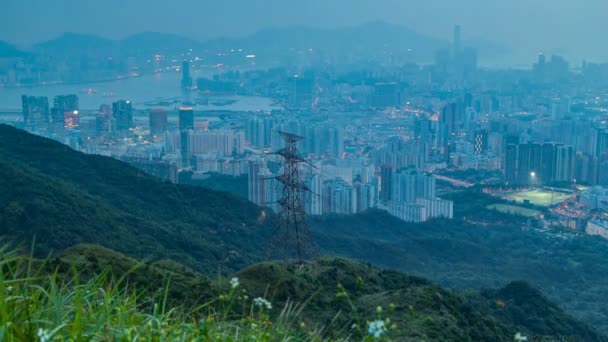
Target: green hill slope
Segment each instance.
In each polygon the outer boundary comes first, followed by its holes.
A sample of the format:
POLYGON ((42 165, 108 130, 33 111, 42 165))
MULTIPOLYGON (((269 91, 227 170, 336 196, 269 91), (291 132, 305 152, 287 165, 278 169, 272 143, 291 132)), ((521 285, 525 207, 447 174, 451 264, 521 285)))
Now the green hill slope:
POLYGON ((271 231, 257 221, 260 211, 258 207, 236 196, 204 189, 164 183, 124 163, 110 158, 82 154, 54 141, 35 136, 6 125, 0 125, 0 190, 0 234, 15 241, 28 243, 36 236, 36 250, 39 255, 61 250, 77 243, 95 243, 140 258, 174 259, 198 270, 216 272, 220 266, 227 270, 236 270, 264 256, 265 236, 271 231))
POLYGON ((603 332, 608 332, 608 313, 605 309, 605 304, 608 300, 608 265, 605 261, 608 257, 608 242, 600 238, 586 236, 562 237, 530 230, 523 230, 519 224, 500 223, 490 226, 477 225, 457 219, 447 221, 441 220, 418 224, 406 223, 381 211, 371 211, 351 216, 325 216, 311 219, 311 229, 322 252, 365 261, 430 279, 445 287, 460 289, 499 288, 515 280, 523 280, 542 291, 546 296, 568 312, 603 332))
MULTIPOLYGON (((578 341, 602 341, 606 339, 582 323, 572 318, 542 296, 539 292, 520 282, 513 283, 501 289, 470 293, 465 297, 439 287, 424 279, 341 258, 323 258, 303 265, 287 262, 265 262, 252 265, 236 273, 240 283, 239 287, 245 290, 251 300, 259 296, 268 299, 272 304, 271 317, 276 321, 288 302, 297 303, 301 310, 298 316, 290 318, 320 333, 324 338, 365 335, 367 322, 379 319, 391 319, 390 340, 417 341, 511 341, 518 332, 532 339, 543 337, 552 340, 569 338, 578 341)), ((218 294, 230 291, 229 281, 222 279, 210 279, 172 261, 143 262, 95 245, 78 245, 59 254, 47 262, 47 271, 58 270, 60 275, 70 278, 74 268, 79 270, 80 282, 110 269, 115 279, 125 276, 124 283, 141 292, 139 304, 150 308, 154 298, 162 298, 168 283, 168 305, 189 309, 208 302, 217 310, 226 303, 212 301, 218 294)), ((228 319, 239 319, 238 315, 228 319)))

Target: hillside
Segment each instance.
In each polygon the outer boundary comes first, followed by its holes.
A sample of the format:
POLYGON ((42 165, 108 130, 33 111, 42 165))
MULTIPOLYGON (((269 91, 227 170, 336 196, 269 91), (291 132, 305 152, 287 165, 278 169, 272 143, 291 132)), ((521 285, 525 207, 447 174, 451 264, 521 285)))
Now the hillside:
MULTIPOLYGON (((608 332, 608 315, 604 303, 608 302, 608 278, 604 276, 608 270, 608 265, 604 262, 608 257, 608 242, 600 238, 587 236, 562 236, 523 229, 516 217, 506 220, 503 214, 494 220, 495 224, 490 226, 475 224, 460 219, 431 221, 423 224, 406 223, 382 211, 370 211, 352 216, 325 216, 311 219, 311 229, 322 252, 362 260, 430 279, 448 288, 463 289, 495 288, 504 286, 514 280, 523 280, 542 291, 546 296, 568 312, 604 332, 608 332)), ((478 209, 481 216, 489 215, 478 209)))
POLYGON ((443 289, 424 279, 339 258, 323 258, 317 261, 307 263, 302 267, 294 263, 265 263, 257 264, 237 273, 243 284, 255 295, 264 295, 276 302, 283 303, 288 299, 299 298, 308 300, 303 312, 304 317, 309 317, 312 322, 332 322, 332 330, 339 330, 345 327, 350 327, 355 318, 373 320, 375 316, 388 317, 400 328, 391 337, 395 340, 406 341, 430 340, 435 341, 512 341, 515 334, 519 332, 532 338, 549 337, 553 339, 573 338, 578 341, 600 341, 605 339, 586 325, 572 318, 543 297, 539 292, 520 282, 510 284, 504 288, 479 294, 471 294, 466 299, 451 291, 443 289), (378 305, 383 308, 382 313, 377 312, 378 305), (505 306, 499 305, 499 301, 507 302, 505 306))
POLYGON ((262 258, 265 251, 265 237, 270 231, 264 224, 257 221, 260 211, 258 207, 233 195, 197 188, 165 183, 124 163, 110 158, 82 154, 54 141, 35 136, 6 125, 0 125, 0 188, 7 190, 0 192, 0 235, 18 243, 29 243, 36 237, 36 251, 38 255, 59 251, 78 243, 95 243, 138 258, 173 259, 200 271, 213 272, 235 270, 262 258))
MULTIPOLYGON (((420 224, 405 223, 383 211, 375 210, 351 216, 328 215, 310 218, 311 230, 323 254, 338 255, 373 263, 430 279, 448 288, 460 289, 499 288, 517 279, 524 280, 539 289, 553 301, 573 315, 599 329, 608 334, 608 315, 604 303, 608 302, 608 279, 604 275, 608 270, 608 242, 600 238, 587 236, 562 236, 521 229, 525 222, 521 217, 499 213, 486 209, 487 205, 500 200, 477 192, 473 189, 450 195, 455 202, 456 219, 448 221, 439 220, 420 224), (491 226, 472 223, 470 220, 494 222, 491 226)), ((203 182, 199 185, 238 194, 246 192, 246 187, 236 178, 223 176, 215 183, 203 182)))
POLYGON ((27 53, 21 51, 16 47, 15 46, 4 41, 0 41, 0 58, 24 57, 27 56, 27 53))
MULTIPOLYGON (((71 279, 75 269, 79 272, 79 283, 85 283, 110 270, 110 280, 124 278, 122 284, 139 293, 138 302, 142 310, 149 310, 158 299, 166 296, 169 307, 178 312, 189 312, 204 304, 210 308, 205 312, 222 312, 229 303, 214 300, 220 294, 237 302, 244 299, 243 293, 251 298, 262 297, 271 302, 270 319, 278 324, 285 320, 285 307, 292 307, 289 320, 325 339, 338 338, 350 335, 356 338, 367 334, 366 321, 391 319, 387 334, 389 340, 412 341, 428 340, 439 341, 512 341, 514 335, 519 332, 533 340, 541 337, 553 340, 568 338, 578 341, 600 341, 607 340, 584 324, 572 318, 544 298, 539 292, 520 282, 510 284, 502 289, 470 293, 465 297, 439 287, 424 279, 340 258, 323 258, 303 265, 287 262, 267 262, 251 265, 230 277, 210 279, 172 261, 143 262, 95 245, 77 245, 48 260, 43 269, 48 273, 58 270, 59 279, 71 279), (240 283, 236 289, 228 285, 231 277, 237 277, 240 283)), ((242 320, 237 305, 231 314, 222 316, 223 324, 242 320)), ((104 282, 97 281, 97 286, 105 286, 104 282)))

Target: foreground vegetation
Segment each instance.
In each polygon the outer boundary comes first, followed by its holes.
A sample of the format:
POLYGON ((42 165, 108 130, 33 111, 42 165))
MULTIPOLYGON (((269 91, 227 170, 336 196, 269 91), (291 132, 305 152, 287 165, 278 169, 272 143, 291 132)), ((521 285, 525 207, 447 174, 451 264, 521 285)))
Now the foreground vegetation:
MULTIPOLYGON (((302 307, 289 303, 282 308, 273 308, 272 303, 261 297, 249 297, 237 278, 233 278, 224 286, 218 286, 218 295, 212 300, 190 309, 180 306, 168 306, 170 290, 174 283, 167 282, 161 295, 150 300, 145 293, 128 285, 129 274, 138 270, 134 267, 121 277, 115 279, 109 270, 93 276, 87 276, 88 280, 82 281, 79 272, 74 268, 69 276, 58 271, 48 274, 49 263, 21 257, 3 248, 0 253, 0 341, 62 341, 73 340, 124 341, 322 341, 321 331, 308 328, 298 319, 302 307)), ((364 339, 379 339, 389 336, 388 330, 376 328, 379 324, 388 327, 389 321, 381 320, 367 323, 371 327, 364 339)), ((348 331, 343 338, 351 336, 348 331)), ((344 339, 336 336, 335 340, 344 339)))
POLYGON ((470 293, 466 298, 438 287, 423 279, 343 259, 325 258, 304 264, 267 262, 253 265, 227 278, 209 279, 178 264, 169 262, 141 262, 98 246, 80 245, 43 261, 0 249, 0 341, 61 341, 70 340, 127 341, 139 340, 150 341, 375 341, 379 340, 402 341, 512 341, 516 334, 538 341, 564 340, 601 341, 606 339, 562 312, 525 284, 515 283, 501 290, 484 293, 470 293))

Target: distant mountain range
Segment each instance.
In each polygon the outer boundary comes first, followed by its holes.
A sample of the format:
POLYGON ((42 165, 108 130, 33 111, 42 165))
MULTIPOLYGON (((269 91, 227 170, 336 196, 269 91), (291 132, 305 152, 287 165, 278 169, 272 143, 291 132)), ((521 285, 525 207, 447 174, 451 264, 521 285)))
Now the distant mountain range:
MULTIPOLYGON (((84 52, 127 53, 184 52, 191 49, 195 51, 224 52, 234 49, 242 49, 246 52, 269 56, 283 53, 293 50, 307 51, 310 49, 321 52, 324 56, 359 55, 363 57, 386 54, 407 55, 410 61, 431 61, 437 49, 450 47, 450 42, 416 32, 406 27, 380 22, 372 22, 358 26, 333 29, 321 29, 305 27, 292 27, 265 29, 251 35, 239 38, 222 38, 205 41, 198 41, 173 34, 153 32, 147 32, 133 35, 121 40, 113 40, 93 35, 66 33, 57 38, 36 44, 32 47, 32 51, 59 54, 72 53, 76 51, 84 52)), ((485 41, 465 41, 465 45, 471 45, 479 50, 481 56, 490 56, 507 52, 504 47, 485 41)))
POLYGON ((0 58, 22 57, 28 56, 27 55, 27 53, 18 49, 17 47, 9 43, 4 41, 0 41, 0 58))

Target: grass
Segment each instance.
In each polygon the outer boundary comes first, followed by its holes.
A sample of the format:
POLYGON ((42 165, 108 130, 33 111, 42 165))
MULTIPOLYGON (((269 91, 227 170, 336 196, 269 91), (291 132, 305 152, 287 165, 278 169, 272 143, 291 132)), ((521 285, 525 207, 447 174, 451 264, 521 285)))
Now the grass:
POLYGON ((491 204, 486 207, 491 210, 496 210, 502 213, 518 215, 528 217, 537 217, 543 214, 540 211, 513 205, 503 204, 491 204))
POLYGON ((532 189, 534 190, 529 190, 511 193, 503 197, 508 200, 513 200, 520 203, 528 202, 534 205, 540 206, 547 207, 558 204, 568 199, 572 195, 565 193, 540 189, 532 189))
MULTIPOLYGON (((38 262, 31 258, 24 258, 5 248, 0 248, 0 341, 213 341, 342 341, 355 339, 364 341, 383 340, 390 336, 390 319, 381 319, 379 310, 375 321, 355 321, 361 329, 340 328, 340 336, 333 334, 329 339, 323 327, 306 325, 300 315, 305 306, 289 301, 282 308, 273 308, 271 303, 263 297, 250 296, 237 277, 230 280, 218 279, 216 297, 196 307, 187 309, 181 306, 170 306, 168 300, 170 281, 166 283, 164 292, 150 301, 144 292, 140 292, 127 284, 127 274, 115 279, 107 270, 80 283, 78 271, 74 268, 71 277, 66 277, 56 271, 48 274, 48 262, 38 262)), ((342 288, 337 295, 348 299, 348 293, 342 288)))

